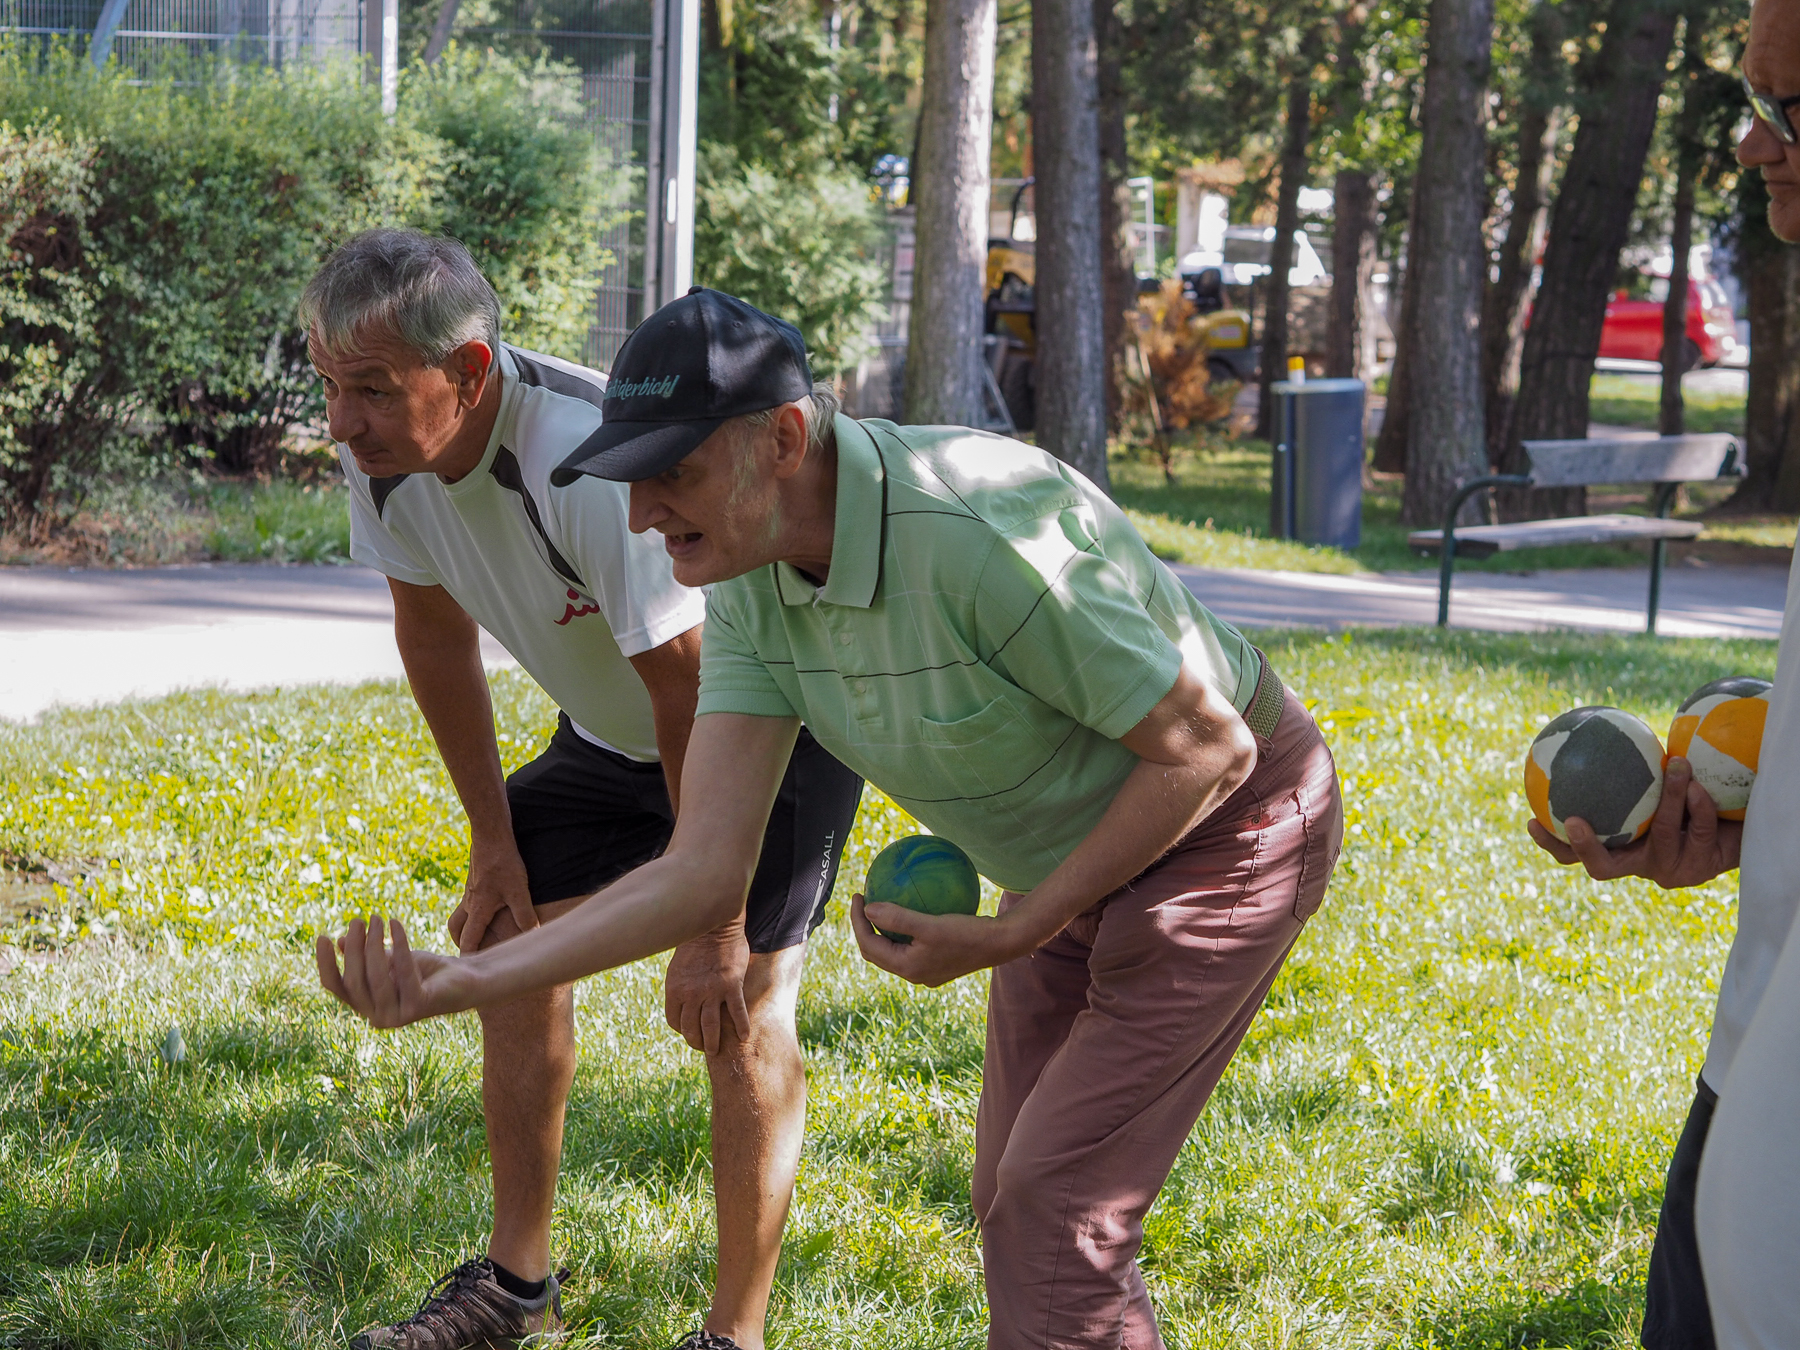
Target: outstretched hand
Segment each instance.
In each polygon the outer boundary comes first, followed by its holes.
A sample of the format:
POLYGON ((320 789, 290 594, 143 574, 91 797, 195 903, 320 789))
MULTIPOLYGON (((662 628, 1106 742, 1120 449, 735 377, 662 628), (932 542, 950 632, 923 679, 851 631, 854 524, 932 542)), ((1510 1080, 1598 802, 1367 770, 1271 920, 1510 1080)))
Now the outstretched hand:
POLYGON ((1015 925, 1003 919, 968 915, 929 915, 889 903, 866 904, 864 895, 854 894, 851 901, 852 926, 863 957, 871 963, 916 984, 935 988, 968 973, 1002 964, 1032 950, 1036 944, 1021 940, 1015 925), (913 938, 909 945, 894 941, 883 933, 904 934, 913 938))
POLYGON ((315 945, 321 984, 345 1004, 377 1028, 397 1028, 429 1017, 440 1016, 474 1006, 465 962, 428 952, 412 952, 402 922, 375 915, 369 925, 357 918, 336 942, 321 934, 315 945), (390 953, 384 942, 384 928, 391 926, 393 948, 390 953), (338 958, 341 953, 343 965, 340 973, 338 958))
POLYGON ((1566 820, 1569 843, 1560 841, 1534 819, 1526 827, 1534 841, 1564 865, 1581 862, 1590 876, 1600 881, 1642 875, 1666 889, 1700 885, 1738 866, 1743 827, 1741 822, 1719 820, 1715 802, 1707 791, 1692 779, 1691 764, 1683 757, 1673 757, 1665 765, 1663 793, 1645 836, 1626 847, 1610 850, 1603 846, 1589 823, 1577 817, 1566 820))

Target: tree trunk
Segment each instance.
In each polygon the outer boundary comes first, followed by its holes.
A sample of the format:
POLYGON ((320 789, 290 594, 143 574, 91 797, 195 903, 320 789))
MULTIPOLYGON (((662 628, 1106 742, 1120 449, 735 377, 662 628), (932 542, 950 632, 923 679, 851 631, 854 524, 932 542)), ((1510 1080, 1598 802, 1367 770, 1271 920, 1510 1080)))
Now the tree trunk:
MULTIPOLYGON (((1442 522, 1451 498, 1462 483, 1486 473, 1487 464, 1482 387, 1481 315, 1486 267, 1482 228, 1486 211, 1485 126, 1495 0, 1431 0, 1420 157, 1415 188, 1418 230, 1413 246, 1413 275, 1419 297, 1402 521, 1419 526, 1442 522)), ((1471 500, 1467 509, 1477 511, 1482 504, 1471 500)))
MULTIPOLYGON (((1676 10, 1648 0, 1616 0, 1584 90, 1582 118, 1553 212, 1538 296, 1522 352, 1520 392, 1504 465, 1511 471, 1523 471, 1528 463, 1521 441, 1587 436, 1590 382, 1620 253, 1628 236, 1677 22, 1676 10)), ((1585 512, 1585 489, 1565 488, 1505 494, 1503 513, 1514 520, 1585 512)))
POLYGON ((1800 387, 1800 367, 1791 356, 1799 314, 1793 296, 1800 252, 1776 239, 1766 223, 1767 191, 1758 173, 1746 172, 1741 181, 1738 263, 1747 301, 1750 342, 1744 442, 1746 475, 1723 509, 1734 512, 1760 512, 1773 510, 1789 446, 1793 410, 1800 387))
POLYGON ((1366 306, 1375 264, 1376 206, 1372 175, 1365 171, 1339 171, 1334 180, 1334 228, 1332 246, 1331 328, 1327 374, 1334 377, 1369 381, 1373 364, 1372 327, 1367 321, 1366 306))
POLYGON ((1497 279, 1488 290, 1485 304, 1483 370, 1489 459, 1494 465, 1503 462, 1518 390, 1527 311, 1530 307, 1533 274, 1544 240, 1561 110, 1529 105, 1521 112, 1515 180, 1505 237, 1501 245, 1497 279))
POLYGON ((1294 251, 1294 234, 1298 227, 1298 195, 1306 177, 1314 61, 1307 59, 1314 41, 1310 37, 1302 43, 1301 54, 1288 91, 1274 239, 1271 249, 1260 357, 1262 376, 1257 435, 1269 440, 1274 434, 1274 401, 1271 385, 1287 378, 1288 341, 1289 277, 1294 251))
POLYGON ((1100 145, 1097 66, 1092 0, 1037 0, 1032 9, 1032 70, 1037 219, 1036 263, 1037 389, 1037 443, 1105 489, 1109 487, 1106 460, 1106 359, 1102 270, 1100 145))
POLYGON ((459 10, 460 0, 442 0, 433 29, 423 53, 423 60, 426 65, 431 65, 439 59, 450 41, 453 26, 459 10))
POLYGON ((1699 157, 1684 145, 1679 151, 1671 233, 1671 273, 1662 315, 1661 382, 1659 409, 1659 432, 1664 435, 1679 435, 1685 431, 1685 412, 1681 380, 1685 362, 1689 265, 1699 157))
POLYGON ((1394 331, 1395 351, 1389 374, 1389 384, 1382 424, 1371 467, 1385 473, 1402 473, 1406 468, 1411 418, 1411 397, 1419 289, 1414 285, 1413 242, 1417 237, 1418 217, 1418 195, 1415 184, 1410 198, 1408 224, 1403 256, 1397 256, 1391 267, 1390 302, 1390 325, 1394 331), (1397 316, 1392 302, 1396 296, 1399 301, 1397 316))
POLYGON ((982 340, 989 203, 989 166, 997 12, 996 0, 930 0, 927 7, 923 87, 912 181, 916 216, 916 248, 905 379, 905 418, 909 423, 979 425, 983 422, 982 340))
POLYGON ((1136 277, 1130 226, 1131 216, 1125 94, 1122 74, 1119 25, 1114 6, 1107 0, 1092 0, 1098 62, 1102 277, 1107 420, 1109 429, 1118 430, 1122 398, 1120 364, 1127 332, 1126 315, 1136 304, 1136 277))

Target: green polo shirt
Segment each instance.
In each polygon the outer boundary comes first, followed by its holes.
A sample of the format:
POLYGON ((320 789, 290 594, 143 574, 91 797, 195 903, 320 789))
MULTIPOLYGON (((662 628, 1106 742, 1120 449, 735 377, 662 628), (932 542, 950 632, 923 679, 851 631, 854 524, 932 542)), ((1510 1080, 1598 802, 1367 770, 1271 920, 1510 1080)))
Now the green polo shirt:
POLYGON ((713 586, 704 633, 699 712, 801 717, 822 745, 936 832, 965 848, 980 872, 1007 890, 1030 890, 1093 829, 1138 759, 1118 741, 1170 691, 1184 662, 1243 712, 1255 693, 1261 665, 1243 636, 1210 614, 1152 553, 1118 508, 1088 481, 1043 451, 1005 438, 956 427, 905 427, 836 417, 838 476, 833 549, 828 583, 820 588, 785 562, 713 586))

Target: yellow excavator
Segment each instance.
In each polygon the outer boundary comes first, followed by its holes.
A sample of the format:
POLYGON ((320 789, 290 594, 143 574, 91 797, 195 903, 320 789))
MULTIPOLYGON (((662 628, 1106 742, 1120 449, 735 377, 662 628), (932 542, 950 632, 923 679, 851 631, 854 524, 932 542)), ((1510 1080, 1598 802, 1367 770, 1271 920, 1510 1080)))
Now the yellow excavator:
MULTIPOLYGON (((985 357, 992 377, 991 393, 997 395, 1016 430, 1031 430, 1035 419, 1034 369, 1037 341, 1035 307, 1035 244, 1016 238, 1020 203, 1035 179, 1026 178, 1012 198, 1007 238, 989 238, 986 265, 985 357)), ((1246 382, 1256 377, 1259 348, 1253 343, 1250 312, 1227 304, 1221 268, 1209 267, 1183 279, 1184 292, 1196 310, 1195 324, 1203 328, 1208 372, 1214 382, 1246 382)), ((1144 284, 1153 288, 1157 283, 1149 278, 1144 284)))

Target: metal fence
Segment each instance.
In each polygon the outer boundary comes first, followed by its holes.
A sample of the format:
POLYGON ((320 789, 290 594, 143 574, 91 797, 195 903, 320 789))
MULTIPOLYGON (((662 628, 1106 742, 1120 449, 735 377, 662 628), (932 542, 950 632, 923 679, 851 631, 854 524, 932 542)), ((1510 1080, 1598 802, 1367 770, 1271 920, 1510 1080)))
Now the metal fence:
MULTIPOLYGON (((545 60, 573 70, 585 119, 610 162, 636 169, 640 192, 650 160, 654 101, 659 91, 651 69, 657 24, 651 0, 502 0, 483 9, 492 22, 456 28, 454 37, 463 44, 498 50, 527 61, 545 60)), ((625 218, 605 229, 601 241, 614 260, 601 278, 584 357, 591 364, 605 366, 646 311, 646 210, 643 196, 625 218)), ((417 28, 402 24, 402 47, 415 39, 421 46, 432 17, 428 9, 417 28)))
MULTIPOLYGON (((122 64, 140 66, 152 57, 163 54, 200 55, 224 54, 281 65, 334 53, 353 57, 362 50, 363 0, 130 0, 113 35, 113 53, 122 64)), ((101 0, 0 0, 0 31, 84 40, 95 31, 102 9, 101 0)))
MULTIPOLYGON (((660 210, 664 178, 656 151, 664 82, 656 73, 665 23, 655 0, 504 0, 481 6, 480 23, 456 28, 458 41, 534 61, 540 58, 570 68, 587 123, 610 162, 636 170, 639 192, 627 217, 605 228, 601 242, 614 260, 600 278, 583 358, 592 364, 606 366, 625 337, 657 299, 646 241, 647 203, 660 210)), ((338 57, 352 59, 380 52, 381 0, 128 0, 113 36, 113 54, 122 64, 143 68, 157 55, 220 55, 279 66, 338 57)), ((85 41, 100 20, 103 0, 0 0, 0 32, 85 41)), ((419 50, 435 16, 435 6, 422 8, 418 24, 401 26, 402 47, 419 50)))

